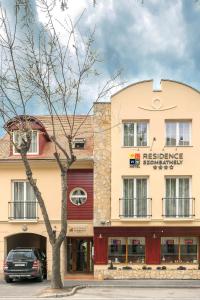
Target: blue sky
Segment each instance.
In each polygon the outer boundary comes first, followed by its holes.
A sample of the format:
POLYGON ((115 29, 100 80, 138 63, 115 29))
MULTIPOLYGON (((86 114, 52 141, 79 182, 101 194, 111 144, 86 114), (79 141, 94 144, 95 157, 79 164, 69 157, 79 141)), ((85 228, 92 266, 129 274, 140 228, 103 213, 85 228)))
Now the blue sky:
MULTIPOLYGON (((86 5, 89 17, 85 17, 84 27, 89 28, 96 24, 96 46, 104 58, 105 62, 104 67, 105 73, 112 74, 116 68, 123 68, 123 79, 129 83, 147 79, 155 79, 155 86, 158 86, 161 78, 180 81, 188 84, 200 90, 200 2, 193 0, 110 0, 103 1, 97 0, 96 8, 92 8, 92 4, 90 0, 84 1, 86 5)), ((81 2, 76 0, 77 5, 81 2)))
MULTIPOLYGON (((200 1, 192 0, 103 0, 97 0, 94 8, 92 0, 68 0, 68 4, 69 8, 66 12, 71 15, 73 19, 77 18, 84 8, 87 8, 79 28, 83 35, 90 30, 96 27, 96 39, 95 46, 104 62, 101 66, 101 71, 105 78, 109 78, 117 69, 122 69, 122 80, 128 84, 139 81, 149 79, 154 79, 154 87, 159 89, 159 83, 161 78, 174 80, 183 82, 192 86, 200 90, 200 1)), ((2 0, 3 5, 7 8, 8 12, 12 15, 12 7, 11 3, 15 0, 2 0)), ((96 82, 90 81, 87 87, 89 93, 96 88, 96 82)), ((58 8, 59 19, 62 19, 62 12, 58 8)), ((31 0, 34 6, 36 0, 31 0)), ((39 19, 41 22, 42 18, 40 15, 39 19)))

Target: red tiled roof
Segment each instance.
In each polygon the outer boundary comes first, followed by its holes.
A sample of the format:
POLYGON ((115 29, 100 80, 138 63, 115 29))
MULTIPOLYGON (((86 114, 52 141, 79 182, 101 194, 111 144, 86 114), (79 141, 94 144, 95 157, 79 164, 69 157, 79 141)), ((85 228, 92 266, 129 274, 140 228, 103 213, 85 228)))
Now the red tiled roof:
MULTIPOLYGON (((92 159, 93 155, 93 117, 91 116, 86 117, 85 115, 78 115, 74 117, 74 126, 73 132, 74 134, 78 128, 78 131, 75 137, 78 138, 85 138, 85 144, 84 149, 74 149, 74 153, 78 160, 85 160, 92 159)), ((54 128, 57 139, 66 150, 68 150, 68 146, 66 138, 64 135, 64 130, 70 134, 70 130, 69 123, 72 127, 73 120, 73 116, 65 117, 67 116, 60 116, 58 117, 54 117, 54 128)), ((15 155, 10 156, 10 138, 7 133, 0 141, 0 160, 19 160, 21 156, 15 155)), ((54 159, 53 153, 55 152, 55 145, 51 142, 46 142, 45 146, 41 155, 34 155, 28 157, 31 159, 54 159)), ((51 117, 46 115, 44 116, 36 116, 41 121, 45 128, 49 136, 51 136, 53 132, 53 128, 51 118, 51 117)))

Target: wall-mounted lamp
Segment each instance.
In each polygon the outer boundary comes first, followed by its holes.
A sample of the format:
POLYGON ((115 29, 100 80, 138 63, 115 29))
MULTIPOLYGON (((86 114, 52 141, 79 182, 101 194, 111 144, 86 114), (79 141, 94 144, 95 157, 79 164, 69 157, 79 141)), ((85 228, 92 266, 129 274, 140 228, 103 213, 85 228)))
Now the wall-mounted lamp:
POLYGON ((25 224, 23 224, 22 227, 22 231, 27 231, 28 229, 27 225, 25 224))
POLYGON ((102 234, 100 233, 98 238, 101 239, 102 239, 102 234))
POLYGON ((153 233, 153 239, 156 239, 156 235, 157 234, 153 233))
POLYGON ((109 220, 102 220, 100 221, 101 225, 108 225, 112 222, 109 220))

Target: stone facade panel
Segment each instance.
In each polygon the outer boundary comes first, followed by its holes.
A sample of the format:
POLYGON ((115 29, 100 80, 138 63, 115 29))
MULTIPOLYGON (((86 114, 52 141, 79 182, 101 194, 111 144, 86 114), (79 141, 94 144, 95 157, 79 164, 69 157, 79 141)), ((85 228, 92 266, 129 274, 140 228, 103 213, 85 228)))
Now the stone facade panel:
POLYGON ((110 202, 111 204, 111 188, 110 184, 111 180, 111 108, 110 103, 96 103, 94 106, 94 226, 101 226, 109 223, 110 218, 111 210, 110 202))

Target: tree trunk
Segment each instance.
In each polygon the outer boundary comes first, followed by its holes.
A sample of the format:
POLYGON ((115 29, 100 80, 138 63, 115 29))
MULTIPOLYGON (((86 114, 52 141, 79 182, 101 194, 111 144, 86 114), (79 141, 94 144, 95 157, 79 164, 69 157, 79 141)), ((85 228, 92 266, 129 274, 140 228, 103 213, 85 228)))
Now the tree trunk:
POLYGON ((63 285, 61 277, 60 266, 60 248, 61 248, 59 244, 58 243, 54 243, 52 246, 52 269, 51 284, 51 288, 55 289, 59 289, 63 288, 63 285))

